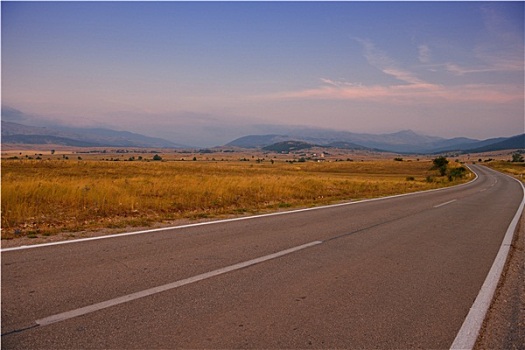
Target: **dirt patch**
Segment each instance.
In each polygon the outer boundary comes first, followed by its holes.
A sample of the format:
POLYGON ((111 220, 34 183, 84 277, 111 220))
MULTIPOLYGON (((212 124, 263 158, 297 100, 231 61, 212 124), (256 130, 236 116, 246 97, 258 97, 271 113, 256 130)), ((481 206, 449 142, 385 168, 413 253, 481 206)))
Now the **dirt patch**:
POLYGON ((491 306, 486 317, 478 339, 474 349, 525 349, 525 215, 523 212, 510 250, 506 265, 500 280, 491 306))

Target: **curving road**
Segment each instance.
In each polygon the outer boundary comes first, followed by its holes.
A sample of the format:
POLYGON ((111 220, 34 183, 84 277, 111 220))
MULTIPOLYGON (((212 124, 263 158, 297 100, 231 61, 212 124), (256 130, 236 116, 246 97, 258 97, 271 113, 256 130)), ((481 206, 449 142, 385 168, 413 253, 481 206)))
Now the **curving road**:
POLYGON ((491 267, 507 229, 524 196, 518 181, 481 166, 471 166, 479 178, 468 184, 442 190, 276 215, 269 215, 104 239, 26 249, 2 251, 2 349, 54 348, 416 348, 447 348, 451 346, 491 267))

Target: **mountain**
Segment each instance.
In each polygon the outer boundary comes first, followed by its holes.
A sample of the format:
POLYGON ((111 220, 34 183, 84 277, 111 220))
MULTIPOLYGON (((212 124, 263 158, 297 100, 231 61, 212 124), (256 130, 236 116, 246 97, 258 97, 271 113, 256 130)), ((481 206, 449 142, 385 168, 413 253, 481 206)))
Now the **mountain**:
POLYGON ((493 138, 481 141, 473 141, 461 143, 435 149, 432 153, 438 154, 436 153, 456 152, 460 152, 467 153, 468 150, 478 148, 489 146, 496 143, 506 140, 507 138, 502 137, 500 138, 493 138))
POLYGON ((152 147, 175 148, 187 148, 183 145, 174 143, 164 139, 146 136, 141 134, 124 131, 118 131, 110 129, 98 128, 75 128, 59 127, 58 130, 66 132, 82 133, 88 142, 89 141, 97 142, 106 146, 131 147, 152 147))
POLYGON ((35 144, 56 144, 68 146, 83 147, 143 147, 176 148, 185 148, 185 146, 162 139, 129 132, 98 128, 74 128, 57 126, 55 127, 35 127, 7 121, 2 121, 1 124, 2 143, 35 144))
POLYGON ((362 134, 324 129, 302 128, 295 129, 285 129, 286 134, 251 135, 242 137, 227 144, 226 146, 235 146, 247 148, 262 148, 279 142, 292 141, 314 144, 318 146, 382 151, 410 154, 430 154, 450 152, 457 152, 472 153, 493 150, 524 148, 523 135, 507 138, 503 137, 484 140, 479 140, 462 137, 448 139, 432 136, 421 135, 409 130, 404 130, 399 132, 387 134, 362 134))
POLYGON ((254 135, 244 136, 229 143, 225 146, 235 146, 247 148, 261 148, 277 142, 281 142, 291 140, 311 143, 323 146, 327 146, 356 149, 372 149, 398 153, 431 153, 437 149, 442 149, 446 150, 453 149, 458 145, 466 145, 477 142, 478 140, 463 138, 445 139, 439 137, 420 135, 410 130, 406 130, 394 133, 377 135, 373 134, 363 134, 323 129, 318 129, 300 128, 296 130, 288 130, 289 134, 254 135), (350 147, 339 147, 345 144, 350 147))
POLYGON ((520 134, 522 135, 518 135, 505 139, 501 140, 500 138, 496 139, 490 139, 493 140, 500 140, 491 143, 487 145, 485 145, 467 150, 463 153, 475 153, 495 151, 511 149, 525 149, 525 134, 520 134))
POLYGON ((81 141, 76 140, 68 138, 60 137, 49 135, 33 135, 8 135, 2 136, 2 143, 7 144, 39 144, 37 145, 47 144, 60 145, 78 147, 95 147, 100 146, 99 144, 81 141))

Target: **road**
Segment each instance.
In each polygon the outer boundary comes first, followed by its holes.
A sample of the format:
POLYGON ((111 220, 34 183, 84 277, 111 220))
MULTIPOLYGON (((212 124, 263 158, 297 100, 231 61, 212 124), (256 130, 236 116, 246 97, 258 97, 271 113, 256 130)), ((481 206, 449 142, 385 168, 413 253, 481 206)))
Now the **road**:
POLYGON ((481 166, 471 166, 480 177, 468 184, 442 190, 278 215, 265 216, 92 241, 2 252, 2 349, 54 348, 331 348, 448 348, 452 343, 481 287, 499 249, 504 235, 522 200, 523 192, 517 181, 481 166))

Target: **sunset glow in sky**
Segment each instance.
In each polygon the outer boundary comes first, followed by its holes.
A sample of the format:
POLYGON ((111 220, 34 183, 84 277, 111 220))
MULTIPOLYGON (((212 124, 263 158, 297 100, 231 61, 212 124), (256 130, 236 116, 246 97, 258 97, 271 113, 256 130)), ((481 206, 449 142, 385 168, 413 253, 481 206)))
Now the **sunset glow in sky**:
MULTIPOLYGON (((43 124, 52 121, 70 125, 108 127, 162 137, 182 144, 214 146, 251 133, 266 133, 275 125, 313 126, 354 132, 381 133, 410 129, 423 134, 446 137, 464 136, 481 139, 524 133, 524 2, 514 2, 150 2, 2 2, 2 106, 21 111, 24 116, 43 124)), ((16 121, 12 115, 3 115, 2 119, 16 121)))

